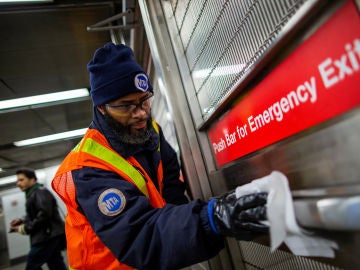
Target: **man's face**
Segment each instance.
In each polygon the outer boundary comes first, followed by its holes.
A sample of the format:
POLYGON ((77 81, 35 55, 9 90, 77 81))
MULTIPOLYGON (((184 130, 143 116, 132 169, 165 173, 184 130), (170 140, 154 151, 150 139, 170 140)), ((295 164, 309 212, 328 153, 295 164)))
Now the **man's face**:
POLYGON ((131 94, 98 107, 98 110, 104 115, 105 119, 115 130, 124 142, 138 144, 136 143, 141 143, 148 138, 148 131, 151 126, 151 102, 152 92, 145 92, 143 93, 137 93, 131 94))
POLYGON ((29 188, 34 185, 36 181, 35 180, 34 178, 29 178, 24 175, 25 174, 19 173, 21 174, 17 174, 17 180, 16 185, 23 191, 27 190, 29 188))

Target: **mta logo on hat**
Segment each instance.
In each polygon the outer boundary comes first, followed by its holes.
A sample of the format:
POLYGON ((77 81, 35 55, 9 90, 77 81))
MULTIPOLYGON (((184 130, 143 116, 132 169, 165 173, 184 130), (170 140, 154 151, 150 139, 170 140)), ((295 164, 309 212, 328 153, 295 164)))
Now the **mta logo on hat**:
POLYGON ((149 86, 148 85, 148 79, 146 75, 141 73, 136 75, 134 80, 135 86, 138 89, 142 91, 147 91, 149 86))

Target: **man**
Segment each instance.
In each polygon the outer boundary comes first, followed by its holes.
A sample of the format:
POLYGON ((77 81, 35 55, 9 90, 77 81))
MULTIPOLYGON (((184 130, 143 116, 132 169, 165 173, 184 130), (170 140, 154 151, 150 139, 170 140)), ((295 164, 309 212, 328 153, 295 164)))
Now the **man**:
POLYGON ((31 248, 27 257, 26 270, 34 270, 43 269, 40 267, 46 263, 50 270, 63 270, 67 269, 60 251, 64 248, 64 223, 59 214, 56 200, 52 194, 38 182, 34 171, 30 169, 21 169, 16 172, 17 178, 17 186, 25 193, 26 199, 26 215, 25 219, 19 218, 12 220, 10 224, 10 232, 17 232, 26 235, 30 235, 31 248))
POLYGON ((266 218, 266 194, 254 194, 238 199, 231 193, 207 203, 200 200, 188 201, 184 195, 184 183, 179 180, 179 166, 176 154, 164 137, 161 129, 151 117, 151 99, 153 95, 153 89, 144 71, 134 59, 133 51, 128 46, 109 43, 96 51, 88 66, 90 74, 91 94, 94 107, 93 120, 83 139, 67 156, 53 179, 52 186, 67 206, 66 231, 69 266, 73 269, 179 269, 208 259, 216 255, 224 246, 224 236, 246 238, 254 231, 266 231, 267 227, 258 221, 266 218))

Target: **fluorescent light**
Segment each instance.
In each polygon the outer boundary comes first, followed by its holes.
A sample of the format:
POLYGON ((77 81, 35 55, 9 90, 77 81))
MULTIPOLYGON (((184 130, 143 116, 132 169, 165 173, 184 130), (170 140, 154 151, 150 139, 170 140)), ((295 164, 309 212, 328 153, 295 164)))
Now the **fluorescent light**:
POLYGON ((82 128, 84 129, 79 129, 50 135, 38 137, 30 139, 23 140, 15 142, 14 141, 14 145, 18 147, 32 145, 50 142, 63 139, 68 139, 72 138, 79 137, 85 134, 87 128, 82 128))
POLYGON ((66 91, 51 93, 50 94, 38 95, 27 97, 8 100, 0 101, 0 110, 4 110, 13 108, 29 106, 34 105, 47 103, 66 100, 84 97, 89 96, 89 92, 87 88, 83 88, 79 89, 71 90, 66 91))
POLYGON ((0 178, 0 186, 3 185, 14 183, 18 182, 17 181, 17 177, 15 176, 10 176, 6 177, 0 178))
MULTIPOLYGON (((9 176, 0 178, 0 187, 4 185, 10 184, 12 183, 16 183, 17 181, 17 177, 14 172, 14 175, 9 176)), ((35 170, 35 173, 37 177, 39 183, 44 183, 46 178, 46 173, 44 169, 38 169, 40 170, 35 170)))
POLYGON ((53 0, 0 0, 0 3, 14 3, 29 2, 53 2, 53 0))

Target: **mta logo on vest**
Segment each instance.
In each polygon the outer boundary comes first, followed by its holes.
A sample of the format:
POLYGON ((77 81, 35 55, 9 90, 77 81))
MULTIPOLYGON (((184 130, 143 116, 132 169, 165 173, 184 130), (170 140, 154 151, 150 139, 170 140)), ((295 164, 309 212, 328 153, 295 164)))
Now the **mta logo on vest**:
POLYGON ((121 213, 124 208, 126 204, 126 200, 124 195, 121 191, 117 189, 112 188, 106 190, 101 193, 98 199, 98 205, 99 209, 104 215, 111 216, 117 215, 121 213))

